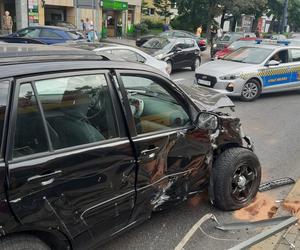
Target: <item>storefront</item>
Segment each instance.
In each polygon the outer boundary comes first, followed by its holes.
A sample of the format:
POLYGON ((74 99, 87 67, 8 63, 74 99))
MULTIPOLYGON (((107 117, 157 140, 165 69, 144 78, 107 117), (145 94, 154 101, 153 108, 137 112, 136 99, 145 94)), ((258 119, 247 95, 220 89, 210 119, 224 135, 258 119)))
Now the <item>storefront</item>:
POLYGON ((102 31, 104 35, 104 36, 113 37, 117 36, 119 35, 117 34, 122 32, 123 35, 126 30, 126 24, 127 26, 126 18, 126 12, 128 9, 128 4, 127 2, 115 1, 105 0, 101 2, 103 12, 102 17, 103 15, 103 24, 102 31))
MULTIPOLYGON (((28 14, 27 12, 28 0, 0 0, 0 14, 1 18, 4 15, 5 11, 9 11, 14 23, 13 27, 13 31, 23 28, 28 26, 28 14)), ((2 26, 2 22, 0 22, 0 34, 2 30, 1 24, 2 26)))

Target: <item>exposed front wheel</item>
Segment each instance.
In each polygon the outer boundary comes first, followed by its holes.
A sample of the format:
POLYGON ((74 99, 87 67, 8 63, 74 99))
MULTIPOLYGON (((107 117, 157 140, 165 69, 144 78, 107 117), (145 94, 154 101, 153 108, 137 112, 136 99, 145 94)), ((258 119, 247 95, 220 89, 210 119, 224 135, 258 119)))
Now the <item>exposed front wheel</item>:
POLYGON ((168 60, 167 63, 167 72, 170 76, 173 71, 173 65, 172 61, 168 60))
POLYGON ((213 184, 214 205, 222 210, 229 211, 240 209, 248 205, 257 194, 261 179, 261 167, 257 156, 250 150, 242 148, 230 148, 222 153, 215 162, 212 170, 213 184))
POLYGON ((200 68, 201 63, 201 59, 198 57, 197 57, 194 62, 192 66, 191 67, 192 71, 195 71, 199 66, 200 68))
POLYGON ((10 236, 4 237, 0 239, 0 249, 7 250, 17 250, 15 249, 22 250, 51 250, 49 249, 51 248, 38 238, 28 235, 21 235, 17 236, 10 236))
POLYGON ((245 83, 245 85, 243 87, 241 95, 242 100, 245 101, 249 102, 253 101, 258 98, 261 93, 261 88, 260 84, 257 80, 253 79, 252 79, 245 83))

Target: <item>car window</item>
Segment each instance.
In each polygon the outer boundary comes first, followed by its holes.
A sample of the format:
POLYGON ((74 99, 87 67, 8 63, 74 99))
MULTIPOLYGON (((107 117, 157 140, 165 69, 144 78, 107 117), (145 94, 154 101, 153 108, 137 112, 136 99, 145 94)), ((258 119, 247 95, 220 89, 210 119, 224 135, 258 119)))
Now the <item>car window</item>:
POLYGON ((289 61, 288 50, 282 50, 278 52, 273 55, 269 61, 275 60, 276 61, 277 61, 282 64, 283 63, 288 63, 289 61))
POLYGON ((300 62, 300 49, 291 49, 291 56, 292 62, 300 62))
POLYGON ((274 51, 271 49, 262 48, 250 47, 242 47, 224 57, 222 60, 224 60, 236 62, 254 64, 259 64, 266 60, 272 53, 274 51))
POLYGON ((123 49, 114 49, 116 50, 112 50, 112 54, 113 54, 122 58, 127 61, 132 62, 138 62, 138 59, 136 53, 132 51, 123 49))
POLYGON ((116 126, 116 122, 114 118, 113 106, 105 76, 101 75, 91 75, 68 77, 49 79, 35 82, 39 100, 40 100, 43 108, 50 136, 54 150, 76 146, 112 139, 118 137, 116 126))
POLYGON ((39 38, 40 33, 40 29, 30 28, 25 29, 21 30, 17 33, 19 37, 34 38, 39 38))
POLYGON ((195 45, 194 41, 191 39, 185 39, 186 48, 193 48, 195 45))
POLYGON ((14 139, 13 156, 14 158, 18 157, 25 156, 48 151, 49 150, 48 146, 46 133, 44 127, 41 114, 38 108, 36 97, 34 93, 33 89, 30 83, 21 84, 18 98, 17 115, 16 127, 14 139))
POLYGON ((62 37, 54 32, 54 31, 47 29, 42 29, 40 33, 40 37, 47 38, 58 39, 62 39, 62 37))
MULTIPOLYGON (((7 82, 1 82, 0 85, 0 139, 1 153, 2 151, 2 143, 3 135, 4 121, 6 113, 7 106, 8 96, 9 83, 7 82)), ((1 155, 0 157, 1 159, 1 155)))
POLYGON ((160 81, 149 77, 140 76, 122 75, 122 79, 127 93, 131 109, 134 117, 137 133, 142 134, 178 128, 190 124, 189 116, 183 107, 167 90, 160 85, 160 81))
POLYGON ((184 42, 179 42, 174 46, 177 48, 186 49, 187 47, 186 43, 184 42))

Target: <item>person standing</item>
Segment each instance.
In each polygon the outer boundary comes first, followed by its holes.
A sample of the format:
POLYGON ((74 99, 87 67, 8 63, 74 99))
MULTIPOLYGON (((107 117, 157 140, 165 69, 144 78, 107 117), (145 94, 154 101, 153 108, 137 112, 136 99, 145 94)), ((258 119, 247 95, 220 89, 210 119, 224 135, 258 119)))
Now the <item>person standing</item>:
POLYGON ((122 30, 123 28, 122 21, 120 18, 117 24, 117 38, 120 39, 122 38, 122 30))
POLYGON ((202 35, 203 29, 201 24, 197 29, 196 32, 196 34, 194 34, 198 37, 201 37, 202 35))
POLYGON ((86 37, 86 25, 83 19, 80 20, 81 24, 81 29, 85 37, 86 37))
POLYGON ((213 25, 211 25, 210 30, 210 39, 211 47, 213 45, 215 37, 217 33, 217 28, 213 25))
POLYGON ((2 25, 3 33, 4 35, 8 35, 12 34, 13 24, 12 17, 10 15, 9 11, 5 11, 5 15, 2 18, 2 25))

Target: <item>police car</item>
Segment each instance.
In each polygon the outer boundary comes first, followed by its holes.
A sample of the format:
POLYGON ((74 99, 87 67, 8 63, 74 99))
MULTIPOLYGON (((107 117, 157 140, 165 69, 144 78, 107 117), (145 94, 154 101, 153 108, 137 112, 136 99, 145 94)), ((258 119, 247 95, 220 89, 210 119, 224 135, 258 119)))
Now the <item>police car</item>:
POLYGON ((239 96, 245 101, 252 101, 259 97, 261 93, 277 92, 279 91, 300 89, 300 47, 294 46, 290 46, 288 41, 279 41, 275 44, 265 43, 259 40, 251 46, 243 47, 224 57, 222 60, 214 61, 201 65, 196 71, 196 84, 215 89, 230 96, 239 96))

